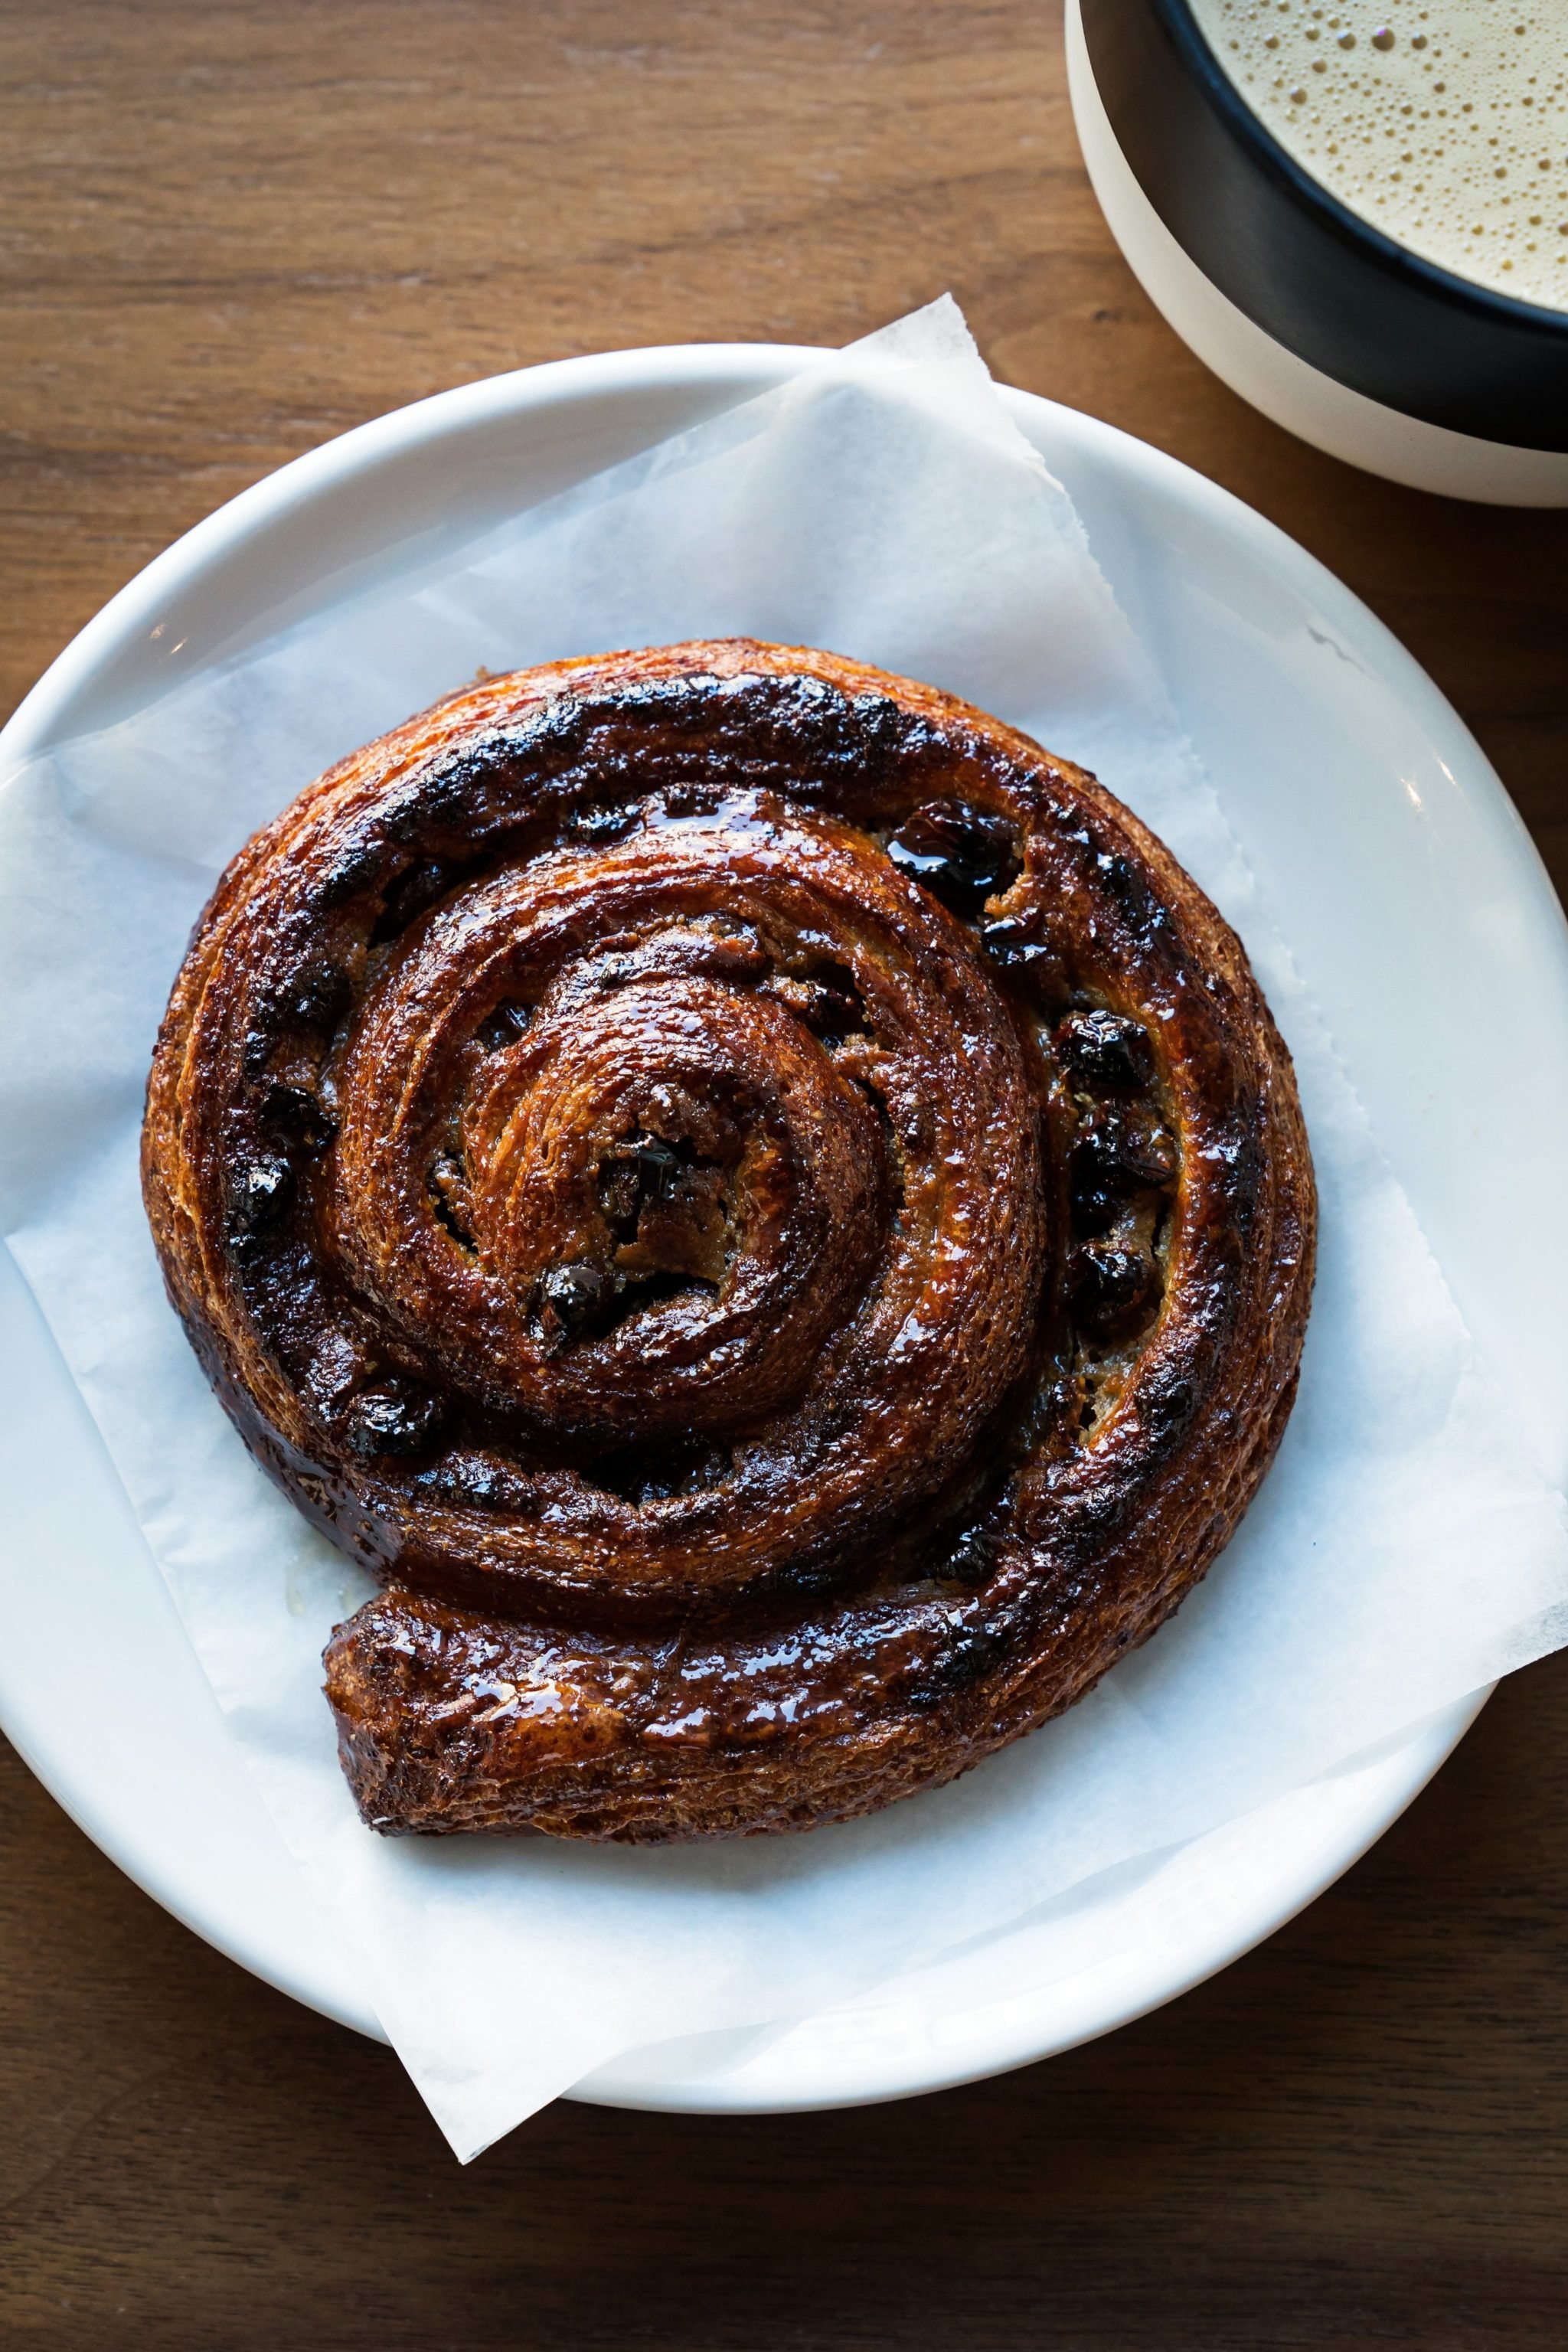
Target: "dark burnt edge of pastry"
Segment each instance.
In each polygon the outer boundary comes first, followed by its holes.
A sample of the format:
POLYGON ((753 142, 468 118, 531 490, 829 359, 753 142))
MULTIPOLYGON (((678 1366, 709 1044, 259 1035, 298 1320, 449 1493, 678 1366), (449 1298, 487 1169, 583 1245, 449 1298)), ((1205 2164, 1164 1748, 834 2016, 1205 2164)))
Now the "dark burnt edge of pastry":
MULTIPOLYGON (((499 775, 530 793, 540 814, 494 824, 489 851, 631 830, 634 786, 647 801, 648 721, 764 791, 787 776, 791 801, 846 814, 889 844, 893 865, 976 932, 1022 1026, 1045 1045, 1042 1113, 1062 1194, 1030 1370, 1038 1409, 1005 1412, 987 1468, 885 1545, 877 1574, 849 1590, 840 1560, 626 1639, 625 1627, 479 1622, 453 1603, 482 1598, 488 1616, 508 1607, 490 1580, 441 1601, 384 1595, 336 1636, 328 1662, 351 1777, 377 1825, 412 1829, 516 1826, 516 1670, 574 1689, 576 1747, 552 1765, 549 1708, 533 1717, 530 1819, 564 1833, 638 1836, 797 1825, 853 1811, 945 1777, 1072 1699, 1168 1611, 1224 1541, 1270 1456, 1288 1408, 1310 1275, 1310 1179, 1286 1060, 1232 937, 1168 855, 1087 778, 947 698, 822 657, 736 645, 563 667, 526 685, 565 690, 479 740, 420 759, 419 730, 486 698, 463 696, 371 749, 370 808, 311 878, 312 920, 375 902, 357 953, 382 952, 481 861, 458 856, 499 775), (1172 1063, 1146 1013, 1164 994, 1203 989, 1197 1043, 1205 1182, 1186 1187, 1188 1277, 1181 1329, 1163 1332, 1158 1363, 1139 1362, 1162 1311, 1178 1181, 1172 1063), (811 1710, 778 1752, 785 1691, 753 1671, 745 1709, 720 1704, 741 1654, 773 1654, 811 1597, 822 1596, 811 1710), (1245 1242, 1280 1280, 1250 1395, 1214 1396, 1228 1332, 1247 1304, 1239 1274, 1245 1242), (595 1794, 593 1721, 619 1722, 616 1801, 595 1794), (1282 1231, 1248 1234, 1273 1169, 1282 1231), (1035 904, 1012 887, 1026 846, 1035 904), (1174 1528, 1168 1486, 1184 1470, 1186 1486, 1174 1528), (1085 977, 1086 927, 1103 969, 1085 977), (1190 1443, 1207 1409, 1215 1444, 1190 1443), (703 1662, 724 1641, 727 1670, 703 1662), (870 1738, 863 1770, 848 1750, 870 1738), (837 1639, 844 1671, 825 1670, 837 1639)), ((275 1035, 310 1032, 324 1045, 325 1089, 278 1076, 265 1018, 245 1035, 259 1115, 225 1183, 224 1254, 252 1308, 290 1289, 289 1226, 332 1144, 330 1071, 354 988, 351 960, 316 941, 267 1012, 275 1035)), ((344 1546, 391 1576, 374 1485, 321 1475, 275 1430, 173 1271, 171 1287, 229 1407, 283 1485, 344 1546)), ((395 1359, 356 1391, 368 1472, 380 1446, 413 1464, 452 1433, 424 1412, 418 1361, 395 1359)), ((205 922, 210 934, 268 851, 265 835, 226 877, 205 922)), ((701 778, 663 787, 669 814, 700 810, 701 778)), ((150 1154, 150 1203, 167 1213, 150 1154)))

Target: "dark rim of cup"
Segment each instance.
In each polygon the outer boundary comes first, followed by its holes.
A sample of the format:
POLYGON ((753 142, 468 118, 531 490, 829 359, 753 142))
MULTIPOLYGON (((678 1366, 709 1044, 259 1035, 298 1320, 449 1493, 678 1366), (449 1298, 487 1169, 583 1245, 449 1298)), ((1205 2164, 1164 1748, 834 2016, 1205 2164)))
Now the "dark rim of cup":
POLYGON ((1276 341, 1339 382, 1405 414, 1483 438, 1546 449, 1568 449, 1568 310, 1524 300, 1461 277, 1412 251, 1345 205, 1294 159, 1249 105, 1214 52, 1186 0, 1080 0, 1086 42, 1100 94, 1126 161, 1161 219, 1211 282, 1276 341), (1237 215, 1213 204, 1218 181, 1230 202, 1247 193, 1255 199, 1246 237, 1231 235, 1237 215))

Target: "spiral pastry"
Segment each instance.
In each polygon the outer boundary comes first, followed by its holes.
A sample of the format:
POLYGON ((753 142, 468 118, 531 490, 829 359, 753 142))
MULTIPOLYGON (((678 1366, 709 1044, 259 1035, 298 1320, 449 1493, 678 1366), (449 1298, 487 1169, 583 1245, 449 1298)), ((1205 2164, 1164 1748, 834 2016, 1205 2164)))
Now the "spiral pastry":
POLYGON ((153 1060, 144 1137, 144 1197, 172 1297, 212 1381, 253 1452, 311 1520, 385 1586, 332 1637, 325 1662, 345 1769, 366 1822, 389 1832, 520 1829, 632 1841, 810 1826, 943 1780, 1070 1704, 1171 1612, 1226 1542, 1269 1462, 1290 1407, 1310 1292, 1315 1206, 1290 1064, 1233 934, 1163 846, 1088 775, 951 697, 825 654, 736 641, 609 656, 485 679, 339 763, 239 853, 206 908, 176 984, 153 1060))

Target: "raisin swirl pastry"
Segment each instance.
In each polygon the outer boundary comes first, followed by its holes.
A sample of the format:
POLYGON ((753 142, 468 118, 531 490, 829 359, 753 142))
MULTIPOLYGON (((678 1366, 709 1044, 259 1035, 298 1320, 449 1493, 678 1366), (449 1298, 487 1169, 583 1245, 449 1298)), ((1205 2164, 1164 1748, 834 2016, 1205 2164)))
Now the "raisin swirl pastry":
POLYGON ((825 654, 736 640, 571 662, 483 681, 368 746, 322 776, 233 861, 196 930, 157 1045, 144 1132, 144 1195, 173 1298, 213 1383, 254 1453, 306 1514, 385 1586, 333 1635, 325 1662, 345 1769, 366 1822, 384 1832, 509 1831, 641 1841, 811 1826, 944 1780, 1070 1704, 1175 1608, 1228 1538, 1271 1458, 1291 1404, 1311 1285, 1315 1195, 1290 1065, 1234 935, 1163 847, 1090 777, 954 698, 825 654))

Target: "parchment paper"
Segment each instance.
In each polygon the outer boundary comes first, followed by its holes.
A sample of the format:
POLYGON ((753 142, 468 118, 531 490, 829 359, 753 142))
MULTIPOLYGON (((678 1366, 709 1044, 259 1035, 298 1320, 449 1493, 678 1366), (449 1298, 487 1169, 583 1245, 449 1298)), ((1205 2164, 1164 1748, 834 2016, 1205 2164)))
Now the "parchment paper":
POLYGON ((0 795, 0 1203, 6 1235, 94 1413, 242 1752, 321 1907, 355 1952, 386 2030, 455 2149, 465 2159, 614 2053, 658 2039, 801 2015, 1000 1927, 1089 1874, 1188 1837, 1300 1783, 1568 1637, 1568 1518, 1518 1442, 1216 801, 1092 558, 1068 499, 1008 421, 954 306, 945 301, 490 534, 416 583, 365 595, 25 769, 0 795), (1297 1062, 1322 1194, 1322 1260, 1300 1401, 1277 1465, 1234 1545, 1177 1619, 1073 1712, 952 1787, 853 1825, 704 1851, 604 1852, 541 1841, 384 1842, 361 1828, 338 1769, 318 1662, 328 1632, 369 1590, 263 1480, 212 1398, 164 1300, 136 1188, 137 1127, 154 1030, 193 921, 226 858, 326 763, 474 673, 620 646, 739 633, 823 646, 955 689, 1093 769, 1163 835, 1242 932, 1297 1062))

